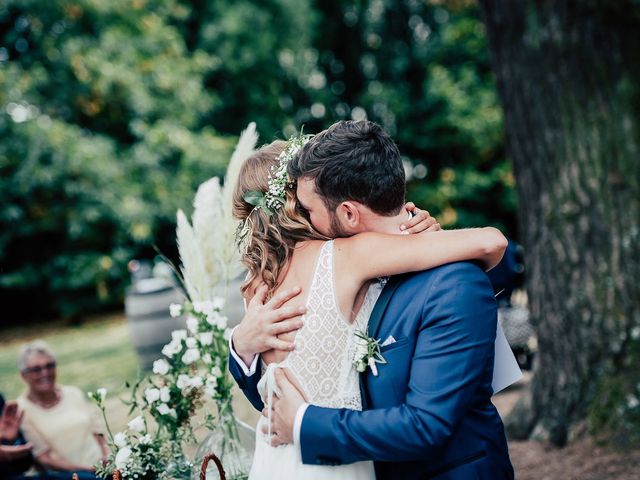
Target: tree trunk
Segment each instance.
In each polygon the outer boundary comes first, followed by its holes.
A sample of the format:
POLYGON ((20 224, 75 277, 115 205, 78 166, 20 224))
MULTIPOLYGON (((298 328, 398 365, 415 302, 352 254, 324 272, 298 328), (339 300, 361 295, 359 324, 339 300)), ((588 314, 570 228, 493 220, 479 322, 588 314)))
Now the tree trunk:
POLYGON ((640 167, 640 9, 637 2, 609 0, 481 0, 493 63, 504 108, 507 145, 513 162, 519 196, 520 236, 525 247, 529 304, 538 335, 539 352, 534 377, 526 398, 506 424, 517 437, 537 437, 563 446, 591 417, 596 404, 607 404, 606 416, 614 416, 625 408, 638 408, 632 399, 638 397, 637 367, 628 364, 640 349, 640 167), (624 407, 603 399, 611 378, 620 378, 624 407))

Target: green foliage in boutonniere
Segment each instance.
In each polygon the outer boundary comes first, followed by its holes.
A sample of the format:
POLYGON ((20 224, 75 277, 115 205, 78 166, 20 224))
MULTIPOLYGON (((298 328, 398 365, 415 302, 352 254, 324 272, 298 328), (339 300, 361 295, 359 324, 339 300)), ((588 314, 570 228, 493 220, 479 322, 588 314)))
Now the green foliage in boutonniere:
POLYGON ((356 348, 354 354, 353 364, 357 371, 361 373, 365 372, 368 366, 370 368, 374 376, 378 375, 376 363, 386 364, 387 362, 381 353, 380 346, 380 340, 369 337, 363 332, 359 330, 355 331, 356 341, 356 348))

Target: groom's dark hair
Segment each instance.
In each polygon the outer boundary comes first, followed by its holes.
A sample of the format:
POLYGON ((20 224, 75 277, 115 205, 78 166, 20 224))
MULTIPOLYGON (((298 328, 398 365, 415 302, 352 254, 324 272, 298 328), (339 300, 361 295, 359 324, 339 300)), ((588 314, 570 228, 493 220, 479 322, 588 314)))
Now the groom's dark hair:
POLYGON ((393 140, 382 127, 371 121, 339 121, 312 138, 295 158, 289 162, 288 169, 289 176, 296 182, 299 178, 313 179, 317 193, 322 196, 331 214, 340 203, 347 200, 355 200, 365 205, 377 214, 384 215, 395 215, 402 209, 405 199, 405 173, 399 151, 393 140))

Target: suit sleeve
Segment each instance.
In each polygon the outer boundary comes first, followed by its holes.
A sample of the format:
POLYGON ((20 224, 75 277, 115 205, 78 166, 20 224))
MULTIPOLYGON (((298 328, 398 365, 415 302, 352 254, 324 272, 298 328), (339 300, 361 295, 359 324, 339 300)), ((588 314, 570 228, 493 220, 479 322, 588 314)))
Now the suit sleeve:
MULTIPOLYGON (((310 405, 303 418, 300 439, 303 464, 346 464, 364 460, 385 461, 406 461, 423 460, 437 456, 478 397, 484 395, 489 399, 497 318, 495 301, 486 275, 475 264, 459 263, 443 267, 434 277, 423 298, 413 300, 423 302, 422 308, 415 309, 421 317, 417 341, 411 364, 410 378, 404 404, 395 407, 362 411, 322 408, 310 405)), ((380 368, 393 368, 389 365, 380 368)), ((388 310, 386 315, 394 314, 388 310)))
MULTIPOLYGON (((234 357, 230 352, 228 358, 229 366, 229 370, 234 379, 246 397, 250 402, 258 411, 262 411, 264 405, 258 391, 257 386, 260 379, 259 373, 257 372, 249 376, 246 375, 234 357)), ((257 370, 259 370, 261 366, 260 364, 261 360, 258 360, 257 370)))

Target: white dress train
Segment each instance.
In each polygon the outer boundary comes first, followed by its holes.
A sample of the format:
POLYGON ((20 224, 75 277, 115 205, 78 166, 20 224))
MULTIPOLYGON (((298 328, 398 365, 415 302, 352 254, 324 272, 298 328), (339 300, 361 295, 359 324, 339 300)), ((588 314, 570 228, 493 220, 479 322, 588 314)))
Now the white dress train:
MULTIPOLYGON (((265 405, 269 405, 275 393, 274 371, 278 368, 286 368, 289 374, 293 375, 309 403, 317 406, 358 410, 362 409, 358 374, 353 365, 356 335, 356 330, 366 331, 368 319, 382 288, 380 284, 375 283, 369 288, 363 304, 354 322, 350 323, 341 315, 337 301, 333 272, 333 241, 328 241, 321 247, 307 301, 307 311, 303 319, 303 326, 297 333, 295 339, 296 349, 282 362, 265 366, 258 388, 265 405)), ((287 479, 310 480, 375 480, 373 462, 359 462, 354 464, 333 466, 308 465, 302 464, 299 445, 270 446, 267 435, 262 433, 262 425, 267 421, 262 416, 256 430, 256 447, 249 480, 278 480, 287 479)))

